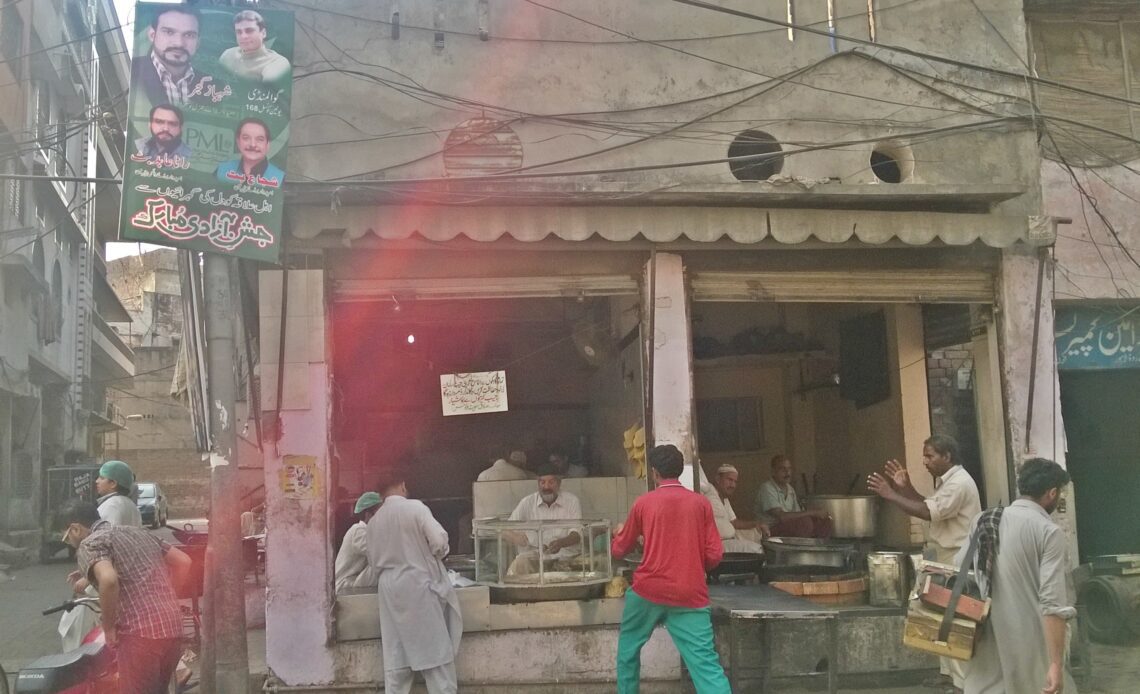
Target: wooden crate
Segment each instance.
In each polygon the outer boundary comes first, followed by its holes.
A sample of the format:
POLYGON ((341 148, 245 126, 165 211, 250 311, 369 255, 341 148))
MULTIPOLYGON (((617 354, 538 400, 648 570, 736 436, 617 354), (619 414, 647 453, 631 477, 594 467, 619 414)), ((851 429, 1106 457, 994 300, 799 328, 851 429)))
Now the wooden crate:
MULTIPOLYGON (((923 604, 934 609, 935 611, 944 612, 952 595, 952 591, 934 582, 930 576, 926 576, 923 582, 919 597, 923 604)), ((981 600, 964 594, 960 596, 955 612, 955 616, 981 623, 988 617, 991 602, 989 599, 981 600)))
POLYGON ((906 646, 937 655, 963 660, 969 660, 971 656, 980 631, 979 626, 976 622, 967 619, 957 618, 953 620, 951 630, 946 643, 936 642, 943 617, 943 613, 926 607, 919 600, 911 601, 905 622, 903 642, 906 646))

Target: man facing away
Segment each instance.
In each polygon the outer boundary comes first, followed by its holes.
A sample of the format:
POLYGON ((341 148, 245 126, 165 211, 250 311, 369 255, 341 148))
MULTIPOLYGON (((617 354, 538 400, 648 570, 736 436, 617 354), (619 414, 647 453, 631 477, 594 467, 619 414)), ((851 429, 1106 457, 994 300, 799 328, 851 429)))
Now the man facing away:
POLYGON ((819 509, 807 510, 803 509, 792 483, 793 467, 791 459, 787 455, 779 454, 770 460, 771 478, 760 485, 757 496, 756 511, 757 518, 765 519, 772 535, 780 537, 808 537, 824 539, 829 538, 832 532, 831 518, 826 511, 819 509))
MULTIPOLYGON (((974 522, 988 542, 980 542, 976 557, 969 558, 982 576, 980 583, 992 599, 991 611, 968 666, 964 690, 968 694, 1059 694, 1077 691, 1064 665, 1067 622, 1077 614, 1068 595, 1066 579, 1066 539, 1063 531, 1051 518, 1070 476, 1057 462, 1035 457, 1022 463, 1016 480, 1020 497, 1005 509, 989 509, 974 522)), ((958 561, 965 559, 964 550, 958 554, 958 561)))
POLYGON ((360 519, 349 528, 344 537, 334 563, 334 589, 339 593, 348 588, 374 587, 377 581, 375 572, 369 563, 367 552, 368 536, 367 523, 383 502, 377 492, 367 491, 359 497, 354 508, 354 513, 360 519))
POLYGON ((646 457, 656 489, 635 500, 626 522, 616 527, 611 547, 613 556, 619 559, 632 551, 640 538, 644 538, 644 557, 633 577, 633 586, 626 593, 617 653, 617 691, 621 694, 637 694, 640 680, 640 652, 657 625, 664 624, 687 667, 698 694, 730 694, 730 686, 715 650, 705 571, 718 565, 723 555, 723 548, 713 517, 711 504, 704 495, 685 489, 678 479, 684 468, 683 454, 672 444, 653 447, 646 457))
POLYGON ((187 555, 140 528, 115 526, 100 518, 96 507, 87 501, 71 500, 61 509, 57 517, 64 529, 63 541, 76 548, 79 570, 98 591, 101 621, 107 643, 114 647, 118 664, 120 694, 165 694, 179 660, 182 618, 175 590, 188 577, 191 561, 187 555))
POLYGON ((477 478, 478 482, 489 481, 500 481, 523 480, 531 478, 525 468, 527 460, 525 452, 518 450, 514 450, 505 458, 497 458, 490 467, 480 472, 477 478))
POLYGON ((422 673, 430 694, 454 694, 458 688, 454 661, 462 633, 462 620, 458 600, 442 561, 449 551, 448 534, 421 501, 408 499, 403 470, 393 467, 384 472, 379 488, 384 503, 368 522, 368 555, 370 564, 377 573, 385 686, 384 691, 390 694, 407 694, 411 689, 415 672, 422 673))

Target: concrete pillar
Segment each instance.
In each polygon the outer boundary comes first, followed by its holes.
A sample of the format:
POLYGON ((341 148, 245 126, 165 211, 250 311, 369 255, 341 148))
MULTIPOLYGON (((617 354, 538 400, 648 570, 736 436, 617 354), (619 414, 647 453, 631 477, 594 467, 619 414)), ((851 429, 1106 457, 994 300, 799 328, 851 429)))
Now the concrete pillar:
POLYGON ((974 391, 978 425, 979 450, 987 505, 1008 504, 1012 501, 1008 474, 1005 415, 1001 386, 1001 376, 998 355, 997 327, 991 322, 984 333, 972 340, 971 351, 974 357, 974 391))
POLYGON ((647 293, 651 287, 654 295, 647 304, 652 307, 652 334, 650 341, 652 371, 651 408, 653 445, 674 444, 684 453, 686 468, 683 479, 686 486, 692 488, 693 472, 696 456, 695 426, 693 420, 692 338, 689 304, 685 281, 682 257, 676 254, 658 253, 646 269, 652 276, 645 284, 647 293))
MULTIPOLYGON (((899 459, 906 467, 915 486, 922 494, 929 496, 934 492, 933 481, 924 466, 922 458, 923 442, 931 435, 929 397, 921 306, 917 304, 897 304, 889 306, 887 311, 890 364, 891 374, 897 374, 897 396, 899 404, 898 416, 901 435, 899 454, 904 457, 899 459)), ((885 504, 884 527, 878 535, 889 545, 903 546, 914 541, 922 524, 921 520, 908 516, 892 505, 885 504)))
POLYGON ((334 599, 332 574, 329 439, 331 351, 328 347, 323 270, 290 270, 287 277, 288 294, 287 309, 282 316, 282 272, 260 272, 261 393, 263 410, 269 414, 280 406, 280 438, 275 444, 273 433, 267 431, 264 459, 267 514, 266 567, 266 656, 269 669, 287 685, 331 684, 334 680, 332 607, 334 599), (279 342, 283 323, 285 334, 284 380, 280 402, 277 394, 279 342))
POLYGON ((998 294, 1000 312, 998 320, 1004 394, 1007 408, 1008 435, 1015 465, 1026 458, 1038 456, 1049 458, 1064 466, 1064 444, 1055 358, 1052 295, 1053 277, 1051 261, 1046 257, 1039 301, 1037 287, 1039 260, 1037 249, 1006 249, 1002 257, 998 294), (1036 362, 1032 362, 1035 316, 1038 321, 1036 362), (1035 375, 1031 404, 1030 385, 1032 371, 1035 375), (1031 415, 1032 427, 1026 430, 1031 415))
MULTIPOLYGON (((1052 299, 1054 278, 1052 261, 1043 249, 1012 247, 1003 251, 997 292, 999 305, 999 348, 1009 447, 1012 458, 1010 462, 1010 494, 1016 499, 1015 482, 1017 466, 1024 460, 1033 457, 1046 457, 1066 467, 1064 435, 1054 341, 1054 319, 1052 299), (1033 357, 1035 320, 1037 340, 1035 361, 1033 357), (1038 293, 1039 269, 1044 264, 1038 293)), ((1075 507, 1070 493, 1066 507, 1054 514, 1054 520, 1064 528, 1070 539, 1070 554, 1072 561, 1076 561, 1075 507)))

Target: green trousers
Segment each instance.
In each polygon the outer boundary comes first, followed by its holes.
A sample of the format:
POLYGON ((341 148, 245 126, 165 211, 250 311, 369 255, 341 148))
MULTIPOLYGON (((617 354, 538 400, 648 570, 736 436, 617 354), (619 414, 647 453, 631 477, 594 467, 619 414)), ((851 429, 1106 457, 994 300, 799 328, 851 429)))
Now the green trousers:
POLYGON ((698 694, 731 694, 731 689, 715 649, 710 608, 689 608, 660 605, 643 599, 632 590, 626 590, 617 654, 617 694, 638 694, 640 678, 640 652, 657 625, 664 624, 685 664, 698 694))

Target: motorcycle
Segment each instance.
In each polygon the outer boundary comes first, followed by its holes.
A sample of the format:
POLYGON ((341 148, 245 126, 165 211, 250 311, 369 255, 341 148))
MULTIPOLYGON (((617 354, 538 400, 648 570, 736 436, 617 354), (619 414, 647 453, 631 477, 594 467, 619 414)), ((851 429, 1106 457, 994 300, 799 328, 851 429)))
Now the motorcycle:
MULTIPOLYGON (((101 626, 97 624, 83 639, 79 647, 64 653, 41 657, 28 664, 18 672, 15 683, 14 694, 115 694, 118 690, 118 674, 113 650, 107 643, 101 626)), ((98 614, 98 598, 79 597, 42 612, 44 616, 75 609, 91 610, 98 614)))

